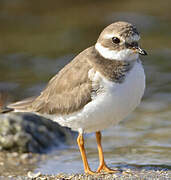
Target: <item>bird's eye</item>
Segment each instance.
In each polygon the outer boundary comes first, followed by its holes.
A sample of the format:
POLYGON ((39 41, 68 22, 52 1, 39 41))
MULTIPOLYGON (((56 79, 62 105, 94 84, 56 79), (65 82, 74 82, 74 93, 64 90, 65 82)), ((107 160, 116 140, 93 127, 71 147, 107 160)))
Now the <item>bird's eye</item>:
POLYGON ((116 37, 113 37, 112 40, 113 43, 118 44, 120 43, 120 39, 116 37))

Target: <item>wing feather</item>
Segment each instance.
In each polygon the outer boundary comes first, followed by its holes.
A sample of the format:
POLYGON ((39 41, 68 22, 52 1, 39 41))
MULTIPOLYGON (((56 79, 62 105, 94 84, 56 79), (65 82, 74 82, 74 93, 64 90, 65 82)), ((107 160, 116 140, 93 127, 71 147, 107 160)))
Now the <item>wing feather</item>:
POLYGON ((27 111, 46 114, 68 114, 79 110, 86 104, 91 101, 91 94, 92 88, 90 79, 88 77, 88 72, 92 67, 89 62, 87 58, 89 56, 84 54, 88 53, 88 49, 81 53, 68 64, 56 75, 50 80, 47 86, 41 93, 37 98, 31 98, 21 101, 15 103, 8 106, 10 108, 12 108, 18 111, 27 111))

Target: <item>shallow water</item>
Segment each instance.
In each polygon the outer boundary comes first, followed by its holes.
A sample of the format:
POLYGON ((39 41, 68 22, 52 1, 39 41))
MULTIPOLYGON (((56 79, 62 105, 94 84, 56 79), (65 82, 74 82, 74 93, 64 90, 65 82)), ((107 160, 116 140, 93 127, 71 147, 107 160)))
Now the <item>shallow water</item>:
MULTIPOLYGON (((170 0, 165 0, 165 3, 159 0, 145 1, 138 2, 134 0, 128 1, 92 1, 52 1, 50 4, 45 1, 40 3, 34 1, 20 0, 15 0, 11 2, 3 0, 0 3, 0 38, 0 91, 8 91, 9 97, 9 101, 19 100, 25 97, 31 96, 39 93, 49 79, 66 64, 78 53, 95 42, 100 32, 106 25, 118 20, 126 20, 132 22, 137 25, 141 33, 141 46, 148 51, 149 56, 142 57, 147 79, 147 88, 142 102, 135 112, 128 117, 116 127, 113 127, 103 132, 103 146, 107 163, 112 167, 123 167, 127 166, 134 167, 164 167, 171 168, 171 74, 171 13, 170 0)), ((49 174, 55 174, 61 172, 83 172, 83 168, 78 149, 74 139, 70 146, 56 150, 49 154, 46 160, 40 162, 34 170, 49 174)), ((91 134, 86 136, 86 147, 90 163, 92 168, 96 169, 98 165, 98 159, 96 147, 95 136, 91 134)))

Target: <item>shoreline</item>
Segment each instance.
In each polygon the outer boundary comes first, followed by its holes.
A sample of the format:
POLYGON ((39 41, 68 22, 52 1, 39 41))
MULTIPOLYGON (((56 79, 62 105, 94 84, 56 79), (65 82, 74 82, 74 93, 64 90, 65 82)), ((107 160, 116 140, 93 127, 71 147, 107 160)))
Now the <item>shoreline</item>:
POLYGON ((92 175, 88 175, 81 173, 74 173, 70 174, 68 173, 50 174, 46 174, 42 172, 36 172, 36 168, 38 163, 41 163, 41 161, 45 160, 49 157, 46 154, 42 155, 30 153, 24 153, 19 154, 19 153, 0 152, 0 180, 28 180, 32 179, 37 180, 106 180, 112 180, 147 180, 170 180, 171 178, 171 168, 169 167, 158 167, 160 166, 155 167, 151 166, 137 167, 127 168, 129 167, 122 167, 117 170, 121 169, 121 171, 117 173, 113 174, 104 173, 92 175))

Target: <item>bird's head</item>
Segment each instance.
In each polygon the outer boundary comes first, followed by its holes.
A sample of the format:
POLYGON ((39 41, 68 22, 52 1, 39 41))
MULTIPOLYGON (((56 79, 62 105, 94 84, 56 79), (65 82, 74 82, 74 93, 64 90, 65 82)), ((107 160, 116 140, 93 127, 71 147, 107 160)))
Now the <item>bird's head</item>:
POLYGON ((146 51, 140 48, 138 41, 139 41, 140 37, 140 36, 136 28, 136 27, 129 23, 125 22, 116 22, 106 27, 101 33, 99 37, 95 46, 96 50, 105 58, 113 60, 126 61, 130 61, 138 59, 140 53, 142 55, 147 55, 146 51))

